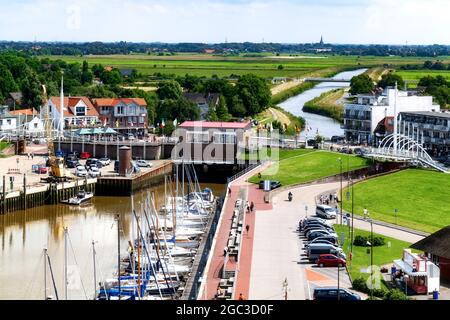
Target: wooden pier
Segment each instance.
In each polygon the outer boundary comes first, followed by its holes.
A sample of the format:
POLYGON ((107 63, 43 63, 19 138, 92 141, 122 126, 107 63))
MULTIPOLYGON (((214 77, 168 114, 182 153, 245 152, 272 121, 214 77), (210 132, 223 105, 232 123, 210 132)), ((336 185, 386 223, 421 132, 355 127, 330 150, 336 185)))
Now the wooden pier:
POLYGON ((96 191, 96 195, 105 196, 129 196, 135 192, 157 184, 164 180, 164 176, 173 174, 173 161, 165 161, 164 162, 148 171, 130 177, 112 176, 102 176, 97 179, 96 191))
POLYGON ((22 190, 15 190, 8 192, 6 189, 6 177, 3 175, 3 188, 0 201, 0 212, 3 214, 20 210, 25 210, 29 208, 60 203, 62 200, 66 200, 76 195, 81 188, 89 192, 95 193, 97 179, 83 179, 57 184, 45 184, 34 186, 30 186, 26 184, 26 177, 24 174, 24 181, 22 190))

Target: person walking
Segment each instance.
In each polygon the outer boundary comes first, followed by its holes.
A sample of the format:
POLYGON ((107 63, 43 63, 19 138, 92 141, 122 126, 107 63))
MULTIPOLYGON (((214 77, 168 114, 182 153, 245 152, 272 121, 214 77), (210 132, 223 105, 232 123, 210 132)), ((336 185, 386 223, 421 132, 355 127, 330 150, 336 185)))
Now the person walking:
POLYGON ((225 257, 227 255, 228 251, 228 247, 226 245, 224 248, 224 252, 223 256, 225 257))
POLYGON ((238 300, 247 300, 243 294, 244 293, 240 293, 238 300))
POLYGON ((247 234, 249 233, 250 225, 247 224, 246 226, 246 230, 247 234))
POLYGON ((368 211, 365 207, 363 210, 363 214, 364 220, 366 220, 368 215, 368 211))
POLYGON ((31 153, 31 158, 33 161, 34 157, 34 153, 35 152, 31 153))
POLYGON ((254 208, 254 202, 251 202, 250 207, 250 211, 253 212, 254 208))

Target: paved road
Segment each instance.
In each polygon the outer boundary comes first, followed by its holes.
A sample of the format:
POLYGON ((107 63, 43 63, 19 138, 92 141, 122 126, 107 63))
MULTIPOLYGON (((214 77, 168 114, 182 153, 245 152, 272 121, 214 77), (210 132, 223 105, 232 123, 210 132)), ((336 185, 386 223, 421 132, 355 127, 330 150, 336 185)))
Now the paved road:
MULTIPOLYGON (((288 300, 298 300, 310 299, 313 288, 319 286, 337 285, 337 269, 323 268, 317 268, 306 260, 303 251, 304 243, 297 230, 298 221, 306 216, 305 209, 305 203, 308 207, 308 216, 315 210, 315 196, 330 189, 330 184, 324 184, 291 189, 294 196, 292 202, 286 201, 289 190, 283 191, 272 198, 273 209, 265 211, 257 211, 256 215, 249 297, 251 299, 284 299, 283 282, 287 278, 288 286, 288 300)), ((340 273, 340 280, 342 287, 350 287, 349 277, 343 267, 340 273)))

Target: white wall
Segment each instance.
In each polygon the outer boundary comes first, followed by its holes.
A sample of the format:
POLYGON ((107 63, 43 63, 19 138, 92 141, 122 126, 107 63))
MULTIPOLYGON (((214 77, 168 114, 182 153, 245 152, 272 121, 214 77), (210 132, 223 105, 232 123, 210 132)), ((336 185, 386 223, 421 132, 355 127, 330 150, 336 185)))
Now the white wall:
POLYGON ((17 128, 17 119, 15 118, 2 118, 4 119, 0 119, 0 130, 16 130, 17 128))

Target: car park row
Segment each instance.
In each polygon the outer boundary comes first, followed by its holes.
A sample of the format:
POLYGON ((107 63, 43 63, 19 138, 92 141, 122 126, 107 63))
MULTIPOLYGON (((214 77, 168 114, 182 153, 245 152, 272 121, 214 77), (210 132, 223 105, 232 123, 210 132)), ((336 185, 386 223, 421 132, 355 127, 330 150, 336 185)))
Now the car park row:
MULTIPOLYGON (((336 218, 336 213, 334 209, 328 206, 322 205, 316 206, 316 216, 306 218, 299 221, 298 229, 305 245, 303 245, 308 261, 315 264, 320 268, 341 268, 346 266, 346 256, 339 244, 338 236, 333 227, 326 219, 332 219, 336 218)), ((314 300, 361 300, 360 296, 351 292, 346 288, 330 287, 318 287, 314 289, 313 296, 314 300)))

